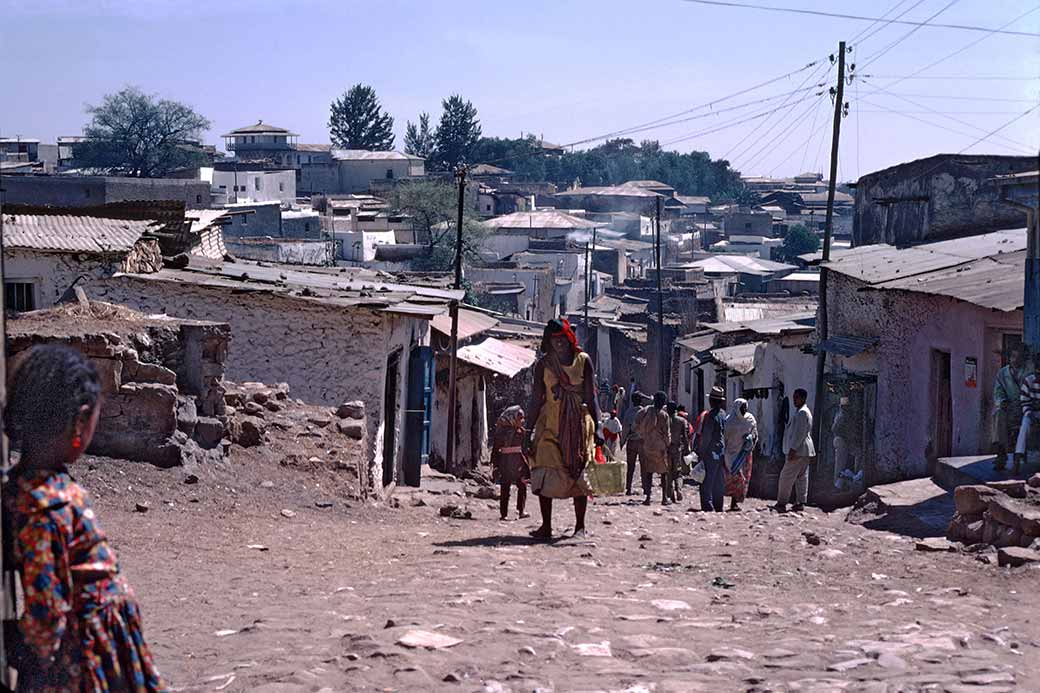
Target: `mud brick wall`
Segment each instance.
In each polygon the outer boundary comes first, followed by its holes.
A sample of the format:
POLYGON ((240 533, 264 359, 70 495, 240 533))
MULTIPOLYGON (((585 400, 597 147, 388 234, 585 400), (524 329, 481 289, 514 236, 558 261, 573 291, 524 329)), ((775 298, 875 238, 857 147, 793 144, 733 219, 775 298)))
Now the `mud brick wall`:
POLYGON ((289 383, 291 394, 309 403, 335 406, 351 400, 365 401, 369 467, 362 484, 373 490, 381 475, 385 406, 397 407, 397 427, 394 431, 396 456, 395 478, 400 478, 408 375, 407 367, 410 350, 427 339, 428 327, 426 320, 392 315, 372 309, 328 305, 272 292, 235 292, 226 288, 125 276, 108 279, 88 288, 90 297, 126 305, 145 313, 157 313, 188 319, 228 322, 234 337, 227 351, 226 376, 237 382, 289 383), (397 391, 388 404, 384 397, 388 356, 398 350, 401 354, 397 391))

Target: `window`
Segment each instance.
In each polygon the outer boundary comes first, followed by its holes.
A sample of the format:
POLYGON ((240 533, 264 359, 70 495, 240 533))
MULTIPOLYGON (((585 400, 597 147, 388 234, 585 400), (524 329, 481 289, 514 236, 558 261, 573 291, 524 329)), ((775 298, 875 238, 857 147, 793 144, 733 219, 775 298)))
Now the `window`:
POLYGON ((492 206, 489 202, 487 205, 486 203, 486 207, 485 211, 490 212, 492 208, 492 206))
POLYGON ((84 191, 86 199, 91 197, 91 191, 89 188, 85 188, 84 191))
POLYGON ((29 282, 4 282, 4 294, 5 309, 10 311, 23 312, 35 310, 35 288, 33 283, 29 282))
POLYGON ((255 136, 250 136, 249 139, 250 143, 255 143, 255 136))
POLYGON ((304 223, 304 228, 305 234, 309 234, 310 230, 310 225, 309 221, 304 223))
POLYGON ((745 230, 749 231, 752 230, 752 223, 750 222, 746 222, 744 225, 745 230))
POLYGON ((261 179, 259 176, 255 176, 257 177, 254 177, 254 187, 256 191, 262 190, 261 189, 261 179))
POLYGON ((279 182, 279 192, 284 192, 284 182, 279 182))
POLYGON ((200 195, 196 195, 196 202, 197 204, 201 204, 202 202, 202 196, 200 195))
POLYGON ((241 222, 243 226, 248 225, 248 215, 242 215, 241 218, 241 222))
POLYGON ((389 179, 393 179, 394 177, 394 173, 392 168, 386 170, 386 178, 389 179))

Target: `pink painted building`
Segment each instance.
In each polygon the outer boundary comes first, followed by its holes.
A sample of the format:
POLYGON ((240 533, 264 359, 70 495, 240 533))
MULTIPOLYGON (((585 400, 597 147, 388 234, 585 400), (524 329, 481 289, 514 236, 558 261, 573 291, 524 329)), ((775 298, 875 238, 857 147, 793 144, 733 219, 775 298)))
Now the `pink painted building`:
POLYGON ((838 253, 828 265, 828 339, 820 345, 827 352, 826 403, 816 411, 823 419, 822 443, 816 483, 832 482, 836 488, 862 471, 860 486, 926 476, 938 457, 975 455, 989 452, 993 384, 1008 345, 1022 338, 1026 230, 999 232, 900 249, 887 245, 864 246, 838 253))

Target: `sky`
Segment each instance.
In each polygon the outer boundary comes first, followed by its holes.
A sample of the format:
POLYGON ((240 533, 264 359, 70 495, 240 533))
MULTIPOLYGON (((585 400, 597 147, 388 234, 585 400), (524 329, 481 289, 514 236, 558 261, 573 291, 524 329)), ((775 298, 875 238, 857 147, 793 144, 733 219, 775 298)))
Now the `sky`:
MULTIPOLYGON (((532 132, 554 143, 569 144, 689 111, 690 120, 630 135, 636 140, 657 139, 668 149, 706 151, 714 158, 726 158, 745 175, 786 175, 826 169, 833 109, 829 95, 814 96, 835 83, 836 71, 828 59, 841 39, 849 41, 859 77, 845 88, 850 113, 841 123, 839 179, 845 182, 887 166, 943 152, 959 152, 1040 103, 1040 38, 911 26, 703 5, 683 0, 533 0, 517 3, 460 0, 218 1, 0 0, 6 83, 0 109, 0 134, 54 142, 57 136, 78 134, 89 119, 84 108, 126 85, 189 104, 213 123, 204 140, 222 146, 222 133, 260 120, 299 132, 299 142, 328 143, 328 104, 355 83, 373 85, 385 109, 393 116, 400 149, 406 122, 424 111, 439 119, 441 100, 456 92, 476 105, 485 136, 515 137, 532 132), (914 78, 895 82, 974 42, 979 42, 914 78), (725 97, 793 72, 790 76, 729 99, 725 97)), ((923 21, 938 13, 933 22, 996 28, 1031 10, 1036 10, 1006 29, 1040 33, 1040 2, 1029 0, 759 0, 757 4, 856 14, 923 21)), ((969 150, 974 153, 1036 154, 1040 141, 1040 107, 969 150)))

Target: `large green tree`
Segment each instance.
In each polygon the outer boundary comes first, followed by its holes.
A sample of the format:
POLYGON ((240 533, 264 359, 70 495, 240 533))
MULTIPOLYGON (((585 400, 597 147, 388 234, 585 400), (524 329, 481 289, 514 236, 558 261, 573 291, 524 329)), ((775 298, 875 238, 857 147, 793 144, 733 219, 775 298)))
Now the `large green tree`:
POLYGON ((424 112, 419 115, 418 124, 408 121, 406 125, 405 142, 405 152, 412 155, 421 157, 425 159, 429 159, 434 150, 436 133, 431 129, 429 113, 424 112))
POLYGON ((394 119, 387 113, 383 111, 374 89, 370 86, 358 83, 353 86, 331 104, 329 124, 330 137, 334 146, 345 149, 388 150, 393 148, 394 140, 393 127, 394 119))
POLYGON ((789 227, 785 236, 780 252, 782 259, 791 263, 797 263, 799 255, 816 252, 820 246, 819 236, 803 224, 796 224, 789 227))
POLYGON ((200 145, 203 134, 210 126, 210 122, 185 104, 144 93, 136 87, 128 86, 116 93, 104 96, 100 105, 86 107, 91 120, 84 130, 85 141, 76 145, 75 159, 82 168, 101 169, 136 177, 160 177, 177 170, 202 164, 206 160, 200 145))
MULTIPOLYGON (((444 180, 431 179, 404 183, 395 187, 388 197, 388 202, 393 209, 412 217, 417 236, 417 241, 428 246, 428 254, 412 262, 414 269, 422 271, 448 271, 453 269, 456 245, 457 203, 458 187, 444 180)), ((468 264, 478 260, 484 230, 478 221, 471 216, 470 210, 474 208, 473 200, 467 199, 464 205, 463 230, 463 254, 468 264)), ((472 194, 467 190, 467 198, 472 194)))
POLYGON ((464 100, 458 95, 453 95, 441 102, 443 109, 435 137, 435 167, 445 170, 451 170, 463 163, 475 163, 472 158, 473 151, 481 136, 481 128, 476 109, 471 102, 464 100))

